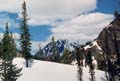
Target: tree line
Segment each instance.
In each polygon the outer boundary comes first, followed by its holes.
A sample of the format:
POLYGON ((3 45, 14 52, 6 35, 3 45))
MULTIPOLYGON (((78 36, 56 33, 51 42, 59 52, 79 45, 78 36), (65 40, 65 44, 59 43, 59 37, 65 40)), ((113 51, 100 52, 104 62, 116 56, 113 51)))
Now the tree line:
MULTIPOLYGON (((14 58, 17 57, 17 52, 16 45, 15 41, 13 37, 13 33, 9 31, 9 26, 7 21, 6 24, 5 31, 3 37, 0 41, 0 77, 2 81, 15 81, 19 78, 18 77, 22 75, 20 72, 22 71, 22 68, 18 68, 16 64, 13 63, 14 58)), ((20 30, 21 31, 20 44, 21 49, 22 57, 24 57, 26 61, 26 67, 29 67, 29 63, 28 61, 30 60, 31 56, 30 52, 31 48, 31 44, 30 39, 31 41, 29 30, 27 23, 29 18, 28 18, 26 6, 26 5, 25 1, 22 5, 22 11, 21 15, 22 15, 21 19, 21 23, 20 30)))
MULTIPOLYGON (((70 64, 73 60, 75 58, 77 62, 77 66, 78 70, 77 72, 79 81, 83 81, 83 74, 84 74, 82 69, 83 65, 83 59, 85 59, 85 63, 89 66, 89 70, 90 76, 91 76, 90 81, 95 81, 95 70, 94 72, 95 67, 94 66, 92 57, 93 55, 91 51, 91 48, 89 48, 88 52, 85 56, 82 51, 85 49, 83 49, 84 45, 75 44, 71 44, 71 45, 74 49, 74 51, 70 51, 70 49, 66 47, 63 52, 63 53, 62 57, 55 43, 55 40, 53 36, 52 38, 51 47, 52 45, 51 52, 52 54, 47 57, 48 58, 44 57, 44 54, 39 45, 39 51, 34 55, 36 56, 32 56, 30 52, 31 50, 31 36, 29 32, 29 27, 27 23, 28 23, 29 18, 27 12, 26 5, 25 1, 22 5, 22 14, 21 12, 22 17, 20 18, 21 22, 20 31, 21 31, 20 36, 20 47, 21 47, 20 51, 22 55, 23 59, 24 57, 26 62, 26 67, 29 67, 29 61, 32 57, 33 58, 41 60, 46 60, 46 59, 53 62, 57 62, 61 63, 70 64)), ((114 15, 115 15, 115 19, 110 23, 110 26, 111 27, 103 29, 105 30, 105 40, 104 38, 105 47, 101 49, 102 53, 104 69, 107 81, 119 81, 120 79, 120 52, 119 48, 120 42, 118 39, 119 35, 118 37, 117 32, 120 32, 120 29, 112 28, 118 26, 120 27, 120 14, 117 13, 119 12, 115 12, 114 15), (110 53, 109 50, 110 50, 109 43, 107 38, 108 36, 111 37, 113 36, 112 41, 114 42, 115 54, 110 53)), ((13 64, 13 60, 16 56, 17 58, 17 51, 15 41, 13 37, 13 33, 9 31, 9 26, 7 21, 6 24, 4 35, 0 42, 0 76, 2 80, 3 81, 15 81, 19 78, 18 77, 22 75, 20 72, 22 71, 22 68, 18 68, 17 65, 13 64)))

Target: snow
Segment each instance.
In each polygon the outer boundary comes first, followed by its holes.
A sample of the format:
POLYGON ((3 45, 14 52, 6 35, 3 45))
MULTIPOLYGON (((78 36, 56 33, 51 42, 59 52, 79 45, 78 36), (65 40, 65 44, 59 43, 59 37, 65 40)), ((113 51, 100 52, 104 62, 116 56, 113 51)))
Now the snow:
POLYGON ((83 48, 86 50, 95 46, 96 46, 98 50, 103 50, 101 48, 96 41, 93 41, 91 44, 93 45, 89 46, 91 45, 87 45, 83 48))
MULTIPOLYGON (((78 81, 77 78, 77 66, 69 65, 61 64, 52 62, 42 61, 34 60, 32 61, 32 65, 28 68, 25 67, 25 60, 21 58, 15 58, 14 61, 14 63, 18 65, 18 67, 22 67, 23 69, 21 73, 22 73, 22 77, 21 75, 17 81, 78 81)), ((96 81, 105 81, 105 77, 103 76, 105 76, 103 71, 95 70, 96 76, 95 74, 96 78, 96 81)), ((89 71, 89 69, 87 68, 83 68, 83 81, 89 81, 90 76, 89 71)))
POLYGON ((98 46, 96 47, 100 50, 103 50, 101 48, 95 40, 93 43, 92 41, 93 45, 94 46, 98 46))
POLYGON ((86 50, 90 48, 92 47, 89 45, 88 45, 83 48, 86 50))

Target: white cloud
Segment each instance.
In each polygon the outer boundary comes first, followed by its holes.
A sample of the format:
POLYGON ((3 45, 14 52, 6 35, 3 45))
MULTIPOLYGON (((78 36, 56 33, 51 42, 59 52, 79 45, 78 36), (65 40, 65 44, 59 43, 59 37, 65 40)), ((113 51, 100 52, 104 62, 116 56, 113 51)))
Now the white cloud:
POLYGON ((0 33, 0 41, 3 37, 3 33, 0 33))
MULTIPOLYGON (((48 23, 51 21, 54 21, 55 18, 72 18, 70 17, 75 16, 81 13, 84 13, 95 9, 96 7, 97 1, 95 0, 25 0, 27 4, 28 12, 29 16, 31 19, 30 24, 34 24, 36 25, 41 24, 41 20, 44 23, 48 23), (47 22, 48 20, 49 22, 47 22)), ((17 13, 19 12, 21 7, 21 2, 22 4, 23 0, 0 0, 0 11, 1 11, 17 12, 17 13)))
POLYGON ((32 45, 31 50, 32 48, 31 52, 32 54, 36 53, 39 49, 39 45, 40 45, 42 49, 48 42, 49 41, 43 41, 45 42, 41 41, 31 41, 32 45))
POLYGON ((9 14, 8 16, 9 12, 8 14, 6 13, 0 13, 0 28, 1 28, 5 29, 6 25, 5 27, 6 22, 8 22, 9 28, 13 27, 11 28, 15 27, 19 27, 19 23, 18 23, 16 18, 10 18, 9 14))
MULTIPOLYGON (((76 41, 79 40, 80 42, 84 42, 95 39, 100 31, 107 25, 108 25, 111 20, 112 20, 113 16, 108 14, 98 13, 91 13, 79 16, 75 18, 72 18, 82 13, 86 13, 95 9, 96 9, 97 1, 98 0, 25 0, 26 1, 28 10, 28 14, 31 20, 30 20, 29 24, 33 25, 48 24, 54 24, 56 25, 56 19, 61 19, 65 20, 68 19, 72 19, 67 21, 66 21, 61 24, 62 23, 59 23, 57 24, 58 26, 52 28, 51 31, 53 34, 49 37, 47 42, 41 42, 43 41, 38 42, 32 41, 32 50, 34 51, 38 49, 39 42, 40 43, 41 43, 43 47, 49 41, 50 41, 52 36, 55 36, 55 39, 68 39, 72 41, 76 41)), ((21 5, 24 0, 4 0, 0 0, 0 11, 5 11, 19 13, 21 8, 21 5)), ((11 20, 8 16, 7 20, 10 21, 11 21, 9 25, 13 25, 11 24, 15 21, 13 20, 11 20)), ((0 22, 6 23, 6 19, 4 20, 1 18, 0 22)), ((18 38, 19 38, 19 36, 16 32, 15 37, 18 38)), ((0 33, 0 37, 4 34, 0 33)), ((2 14, 0 17, 4 17, 3 16, 2 14)), ((5 27, 4 25, 2 26, 2 25, 0 26, 5 27)))
POLYGON ((85 43, 85 42, 94 40, 98 35, 103 28, 108 25, 113 18, 113 15, 100 13, 91 13, 83 15, 82 15, 74 18, 68 21, 66 21, 59 25, 54 27, 51 29, 52 35, 50 35, 47 41, 32 41, 32 53, 34 53, 38 50, 39 46, 40 43, 41 47, 44 47, 47 43, 51 41, 52 36, 56 37, 55 38, 55 40, 62 39, 67 39, 72 42, 75 41, 79 41, 81 43, 85 43))
POLYGON ((13 33, 13 38, 19 40, 20 38, 20 34, 16 33, 13 33))
POLYGON ((76 41, 78 40, 82 43, 84 43, 91 40, 95 39, 103 28, 108 25, 113 18, 113 15, 100 13, 88 13, 90 14, 85 14, 72 19, 72 20, 67 21, 60 25, 52 28, 51 30, 53 34, 49 37, 49 41, 53 35, 54 36, 55 36, 56 39, 67 39, 72 41, 76 41))

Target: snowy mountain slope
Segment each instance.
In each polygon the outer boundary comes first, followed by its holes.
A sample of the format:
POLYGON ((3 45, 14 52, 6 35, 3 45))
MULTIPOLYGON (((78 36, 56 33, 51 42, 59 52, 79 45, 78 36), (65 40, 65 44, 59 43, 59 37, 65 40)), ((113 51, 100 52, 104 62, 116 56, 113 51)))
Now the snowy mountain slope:
MULTIPOLYGON (((61 55, 62 52, 63 53, 65 47, 66 41, 67 40, 58 40, 54 42, 55 47, 61 55)), ((53 45, 51 41, 50 43, 49 43, 42 48, 42 50, 45 55, 43 56, 47 56, 52 55, 52 53, 53 45)))
MULTIPOLYGON (((14 63, 18 65, 18 67, 22 67, 23 69, 21 73, 24 74, 16 81, 77 81, 77 68, 76 66, 61 64, 51 62, 41 61, 33 60, 33 62, 32 66, 31 66, 28 68, 26 68, 24 64, 25 64, 25 60, 21 58, 15 58, 14 61, 14 63)), ((96 73, 96 81, 105 81, 104 79, 106 78, 103 76, 105 76, 103 71, 99 71, 97 70, 95 71, 96 73)), ((84 72, 83 71, 84 76, 83 77, 83 81, 89 81, 90 76, 89 71, 87 68, 83 68, 84 72)))

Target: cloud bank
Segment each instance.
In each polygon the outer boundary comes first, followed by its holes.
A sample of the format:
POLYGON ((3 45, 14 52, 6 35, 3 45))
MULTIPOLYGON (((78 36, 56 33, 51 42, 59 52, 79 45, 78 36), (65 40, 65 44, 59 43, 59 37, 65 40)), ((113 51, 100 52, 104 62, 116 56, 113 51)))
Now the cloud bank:
POLYGON ((103 28, 108 25, 113 18, 113 15, 100 13, 88 13, 90 14, 81 15, 77 17, 65 22, 58 26, 52 28, 51 31, 53 33, 50 37, 49 39, 51 39, 52 36, 55 36, 56 39, 67 39, 73 41, 77 41, 77 40, 81 42, 82 43, 84 43, 91 40, 95 39, 103 28))
MULTIPOLYGON (((70 17, 75 16, 81 13, 88 12, 92 10, 96 9, 96 7, 97 1, 95 0, 25 0, 27 4, 28 12, 31 19, 30 24, 38 25, 42 23, 40 22, 46 23, 50 23, 50 21, 54 21, 54 19, 58 18, 62 18, 66 19, 67 18, 72 18, 70 17)), ((0 11, 4 11, 13 12, 19 13, 21 6, 21 5, 23 2, 23 0, 0 0, 0 11)))
MULTIPOLYGON (((50 41, 52 36, 54 36, 56 40, 59 39, 67 39, 73 41, 81 41, 79 42, 84 43, 90 40, 92 40, 96 38, 101 30, 106 26, 107 26, 112 19, 113 19, 113 15, 101 13, 100 12, 94 13, 89 13, 89 11, 92 11, 97 8, 97 0, 25 0, 27 4, 28 14, 28 15, 30 18, 29 24, 33 26, 38 25, 45 24, 49 24, 53 26, 54 23, 55 28, 54 26, 51 30, 52 34, 51 36, 50 35, 47 41, 39 41, 41 42, 32 41, 33 44, 32 47, 33 50, 38 50, 38 44, 40 43, 43 45, 50 41), (57 23, 55 22, 59 20, 58 19, 64 20, 61 23, 57 23), (82 13, 84 15, 81 15, 82 13), (76 15, 80 15, 81 16, 79 16, 76 15)), ((0 0, 0 11, 3 11, 15 13, 19 14, 21 9, 21 5, 23 2, 23 0, 0 0)), ((13 25, 11 24, 15 25, 15 20, 8 17, 7 18, 5 16, 7 15, 2 14, 4 15, 0 15, 1 20, 0 21, 1 22, 3 23, 6 22, 6 18, 9 21, 10 21, 10 27, 13 25)), ((16 35, 19 39, 19 37, 16 33, 15 37, 16 35)), ((18 25, 19 24, 16 24, 16 28, 18 25)), ((1 32, 0 35, 1 36, 2 36, 1 32)), ((2 27, 4 27, 3 25, 2 27)))

